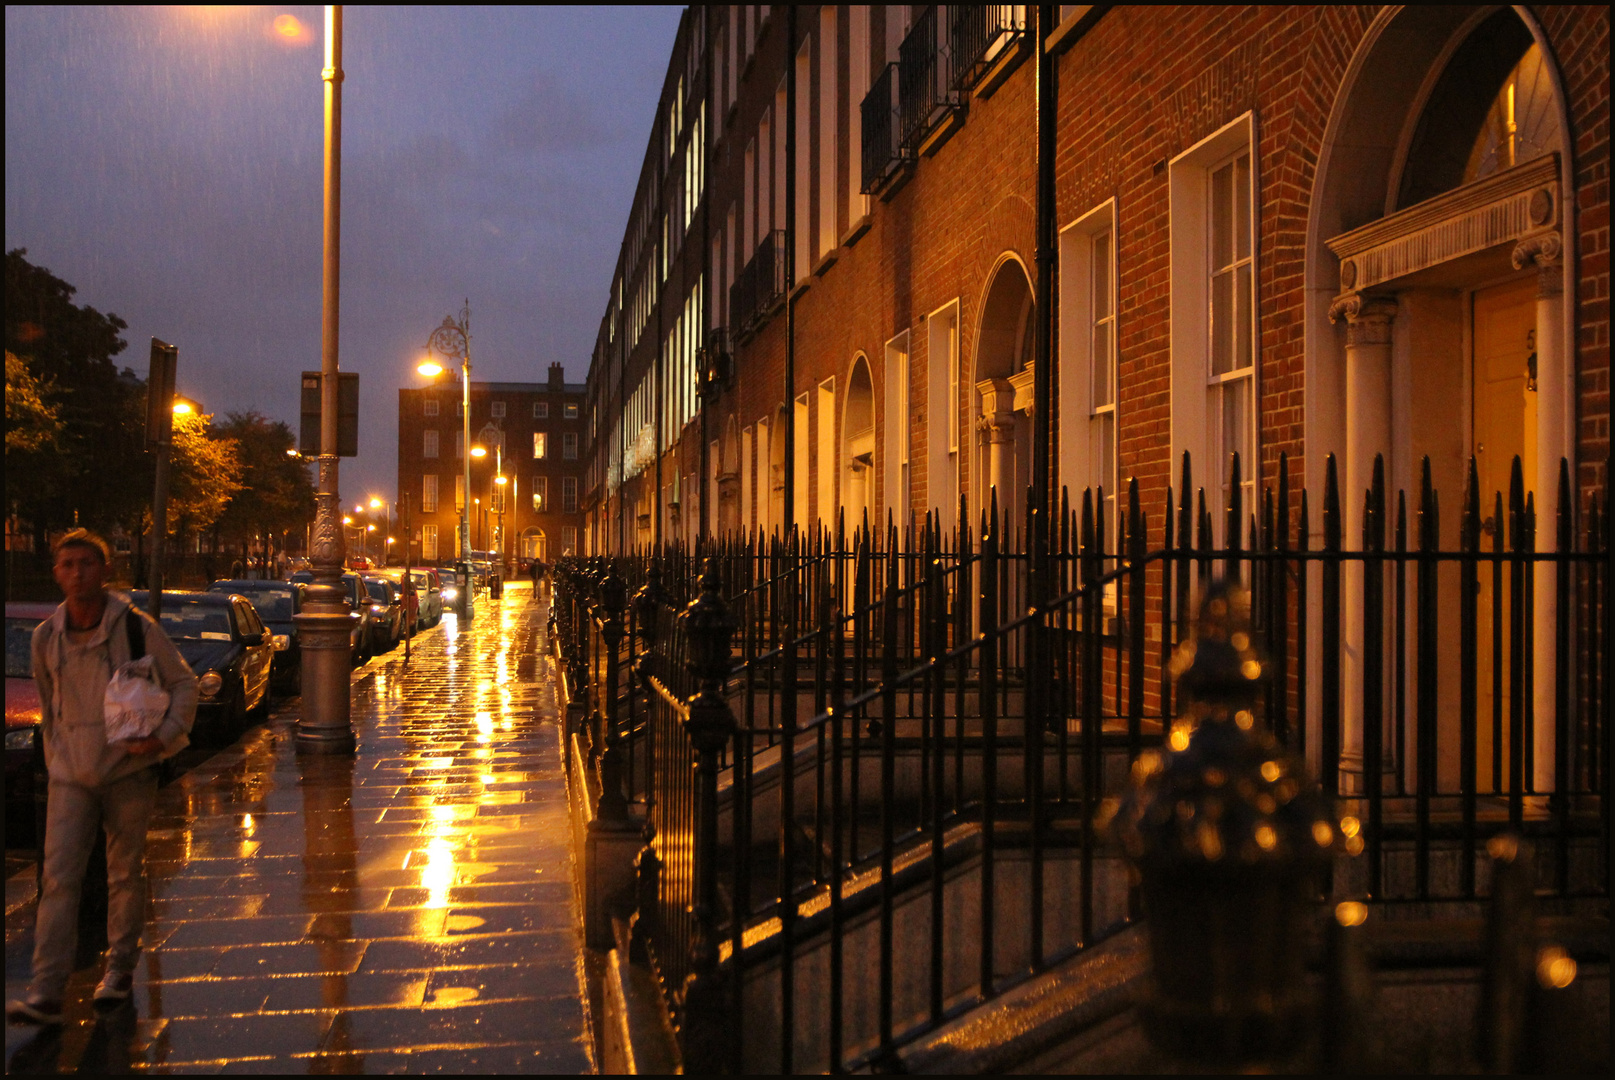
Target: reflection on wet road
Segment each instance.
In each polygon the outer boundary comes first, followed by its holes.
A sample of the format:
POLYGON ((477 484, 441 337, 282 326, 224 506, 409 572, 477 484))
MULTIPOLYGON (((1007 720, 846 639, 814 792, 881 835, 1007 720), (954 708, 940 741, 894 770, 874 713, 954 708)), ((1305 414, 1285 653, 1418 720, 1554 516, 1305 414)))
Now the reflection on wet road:
MULTIPOLYGON (((524 588, 507 586, 504 600, 483 604, 470 631, 450 619, 417 639, 406 669, 401 649, 358 674, 354 694, 355 758, 297 758, 292 741, 295 702, 252 736, 162 792, 147 849, 151 895, 145 953, 133 1005, 96 1022, 87 1001, 97 972, 75 974, 67 1027, 54 1039, 7 1032, 8 1071, 41 1068, 151 1068, 268 1072, 587 1071, 563 774, 542 641, 546 609, 524 588)), ((16 996, 32 935, 10 926, 7 922, 7 991, 16 996)))

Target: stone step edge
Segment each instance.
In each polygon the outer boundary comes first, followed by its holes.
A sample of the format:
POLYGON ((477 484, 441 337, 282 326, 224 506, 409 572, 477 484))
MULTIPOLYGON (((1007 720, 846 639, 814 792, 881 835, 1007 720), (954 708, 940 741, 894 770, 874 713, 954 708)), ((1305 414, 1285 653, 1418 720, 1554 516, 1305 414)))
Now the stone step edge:
POLYGON ((899 1049, 900 1071, 911 1073, 966 1074, 994 1074, 1012 1071, 1054 1046, 1131 1008, 1137 1002, 1148 968, 1147 945, 1142 926, 1134 925, 970 1010, 899 1049))

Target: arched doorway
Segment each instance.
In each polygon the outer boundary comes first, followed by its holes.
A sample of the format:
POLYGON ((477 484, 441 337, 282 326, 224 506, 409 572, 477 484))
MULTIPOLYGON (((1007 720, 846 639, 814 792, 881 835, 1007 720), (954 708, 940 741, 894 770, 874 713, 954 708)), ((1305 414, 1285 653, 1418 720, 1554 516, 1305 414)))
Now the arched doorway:
POLYGON ((875 420, 872 380, 867 358, 861 354, 855 358, 849 380, 843 412, 843 430, 840 456, 843 466, 841 503, 845 513, 845 524, 849 532, 860 528, 872 502, 874 476, 875 420))
POLYGON ((535 559, 548 561, 547 537, 541 528, 530 527, 523 532, 521 539, 521 557, 528 560, 535 559))
POLYGON ((735 417, 731 414, 725 423, 717 460, 714 464, 716 475, 715 494, 717 511, 715 530, 723 534, 731 534, 740 526, 741 493, 741 452, 739 431, 735 417))
POLYGON ((978 513, 990 506, 995 488, 1001 520, 1007 513, 1012 535, 1023 525, 1024 493, 1030 481, 1033 321, 1034 300, 1029 278, 1019 260, 1007 255, 994 274, 984 300, 974 365, 971 417, 976 442, 971 469, 971 502, 978 513))
MULTIPOLYGON (((1341 459, 1347 537, 1362 537, 1363 498, 1377 454, 1385 459, 1388 489, 1417 490, 1421 460, 1428 458, 1435 487, 1450 507, 1465 491, 1469 460, 1476 462, 1482 506, 1504 490, 1516 455, 1542 521, 1554 519, 1560 458, 1574 462, 1574 377, 1568 338, 1573 235, 1562 209, 1572 189, 1563 142, 1568 123, 1561 81, 1540 29, 1524 8, 1387 8, 1370 27, 1345 74, 1321 147, 1307 234, 1306 465, 1308 485, 1319 488, 1329 452, 1341 459)), ((1438 653, 1438 782, 1458 781, 1460 661, 1456 627, 1442 627, 1438 653)), ((1348 774, 1362 745, 1362 686, 1364 628, 1361 607, 1345 608, 1342 740, 1348 774)), ((1532 691, 1537 713, 1550 716, 1554 699, 1553 633, 1536 633, 1532 691)), ((1551 789, 1554 736, 1552 725, 1536 725, 1536 791, 1551 789)), ((1527 620, 1540 628, 1555 625, 1554 595, 1544 564, 1527 620)), ((1490 713, 1493 691, 1489 656, 1481 655, 1479 713, 1490 713)), ((1441 547, 1456 547, 1460 517, 1455 508, 1441 515, 1441 547)), ((1399 767, 1415 755, 1388 735, 1385 744, 1399 767)), ((1345 567, 1346 589, 1361 589, 1361 564, 1345 567)), ((1491 732, 1482 724, 1478 757, 1491 761, 1491 732)), ((1479 602, 1487 638, 1492 607, 1488 593, 1479 602)), ((1492 784, 1491 766, 1482 766, 1480 784, 1492 784)), ((1539 530, 1538 545, 1551 549, 1554 539, 1539 530)))

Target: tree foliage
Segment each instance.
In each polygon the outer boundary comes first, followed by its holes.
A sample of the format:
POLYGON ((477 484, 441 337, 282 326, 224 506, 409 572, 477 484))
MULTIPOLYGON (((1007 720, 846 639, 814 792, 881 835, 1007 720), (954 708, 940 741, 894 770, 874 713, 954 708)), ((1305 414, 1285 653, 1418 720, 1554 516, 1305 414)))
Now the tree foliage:
POLYGON ((211 416, 192 414, 174 416, 169 499, 169 529, 176 536, 204 532, 212 528, 242 488, 243 467, 238 442, 227 436, 220 436, 211 427, 211 416))
MULTIPOLYGON (((27 260, 25 248, 6 253, 4 319, 7 356, 7 499, 16 513, 33 527, 37 540, 72 523, 142 535, 150 528, 155 459, 145 448, 146 384, 136 373, 113 362, 128 344, 120 335, 128 326, 119 316, 74 303, 75 287, 27 260)), ((217 428, 208 416, 175 415, 170 462, 169 532, 179 537, 214 529, 240 529, 244 534, 299 529, 313 515, 313 491, 301 463, 284 453, 293 441, 288 426, 251 412, 231 415, 217 428)))
POLYGON ((295 446, 295 438, 287 423, 266 418, 254 411, 230 413, 223 424, 215 426, 215 435, 235 442, 242 470, 240 491, 227 504, 218 522, 219 533, 230 542, 249 542, 264 535, 301 530, 314 514, 316 493, 303 460, 286 452, 295 446))
POLYGON ((51 389, 51 385, 35 377, 21 358, 8 350, 5 354, 6 375, 5 396, 5 448, 8 466, 8 487, 14 482, 9 470, 15 457, 53 450, 63 427, 57 410, 46 399, 51 389))
POLYGON ((25 259, 26 249, 14 249, 6 254, 4 309, 5 349, 20 359, 39 390, 40 400, 62 423, 56 444, 48 451, 34 451, 14 469, 8 445, 7 499, 40 535, 77 521, 104 529, 137 518, 150 490, 150 462, 142 451, 144 386, 134 372, 120 368, 112 361, 128 344, 120 335, 128 326, 119 316, 72 303, 75 287, 25 259))

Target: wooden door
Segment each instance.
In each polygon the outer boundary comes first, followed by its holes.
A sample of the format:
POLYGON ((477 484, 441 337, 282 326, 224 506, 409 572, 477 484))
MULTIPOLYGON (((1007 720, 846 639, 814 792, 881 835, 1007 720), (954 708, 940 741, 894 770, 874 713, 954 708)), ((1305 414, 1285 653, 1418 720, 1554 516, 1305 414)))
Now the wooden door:
MULTIPOLYGON (((1510 475, 1514 458, 1519 456, 1527 492, 1535 473, 1535 391, 1529 388, 1529 367, 1534 345, 1537 284, 1534 277, 1476 291, 1473 300, 1472 434, 1480 489, 1483 551, 1490 552, 1499 535, 1506 549, 1510 543, 1507 519, 1510 475), (1496 493, 1502 494, 1502 516, 1498 517, 1496 493)), ((1495 595, 1492 565, 1482 563, 1479 574, 1477 679, 1478 777, 1481 790, 1507 790, 1510 683, 1509 658, 1510 572, 1504 565, 1495 595), (1502 632, 1494 650, 1494 627, 1502 632)), ((1524 703, 1528 720, 1530 702, 1524 703)))

